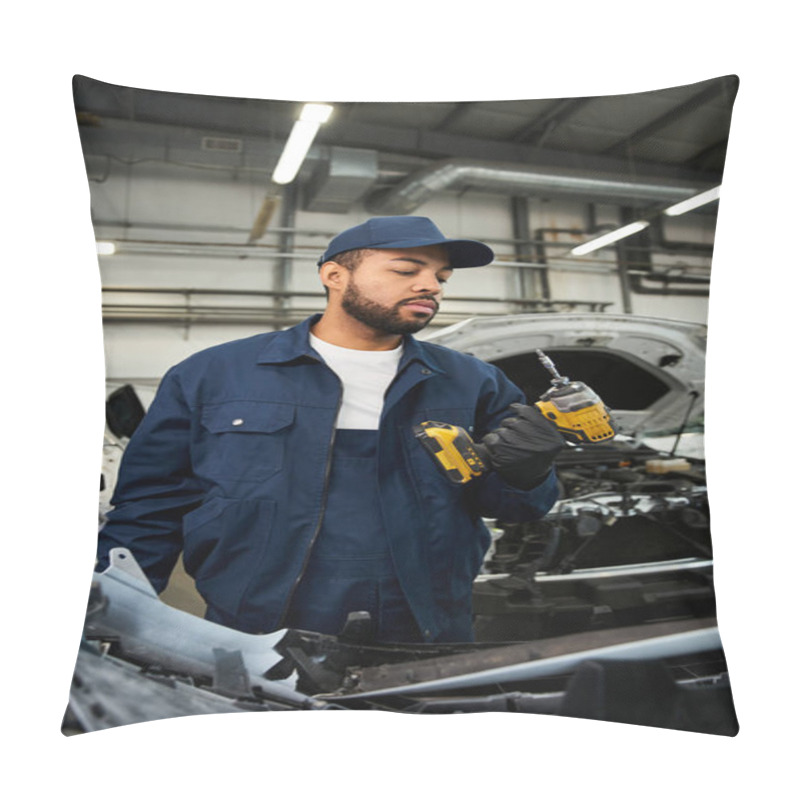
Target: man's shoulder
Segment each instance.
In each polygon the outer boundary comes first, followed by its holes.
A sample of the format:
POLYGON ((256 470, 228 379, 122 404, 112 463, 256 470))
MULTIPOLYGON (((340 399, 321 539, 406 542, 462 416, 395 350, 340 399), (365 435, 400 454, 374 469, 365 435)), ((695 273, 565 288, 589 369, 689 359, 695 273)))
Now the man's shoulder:
POLYGON ((200 350, 190 355, 176 365, 173 369, 181 371, 185 369, 189 370, 212 365, 221 360, 227 362, 233 359, 247 358, 251 356, 255 358, 268 342, 280 332, 268 332, 224 342, 200 350))
POLYGON ((220 343, 196 352, 172 368, 180 372, 208 369, 222 364, 231 365, 254 364, 258 362, 278 362, 292 360, 308 349, 308 329, 313 317, 290 328, 257 334, 252 336, 220 343))

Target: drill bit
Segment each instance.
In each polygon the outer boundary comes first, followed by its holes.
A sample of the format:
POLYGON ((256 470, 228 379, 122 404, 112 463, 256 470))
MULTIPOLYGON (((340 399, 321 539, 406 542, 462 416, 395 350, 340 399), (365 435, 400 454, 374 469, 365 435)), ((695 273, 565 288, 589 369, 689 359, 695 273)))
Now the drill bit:
POLYGON ((544 367, 550 372, 553 377, 551 382, 555 386, 569 384, 569 378, 561 376, 551 359, 540 349, 536 349, 535 351, 544 367))

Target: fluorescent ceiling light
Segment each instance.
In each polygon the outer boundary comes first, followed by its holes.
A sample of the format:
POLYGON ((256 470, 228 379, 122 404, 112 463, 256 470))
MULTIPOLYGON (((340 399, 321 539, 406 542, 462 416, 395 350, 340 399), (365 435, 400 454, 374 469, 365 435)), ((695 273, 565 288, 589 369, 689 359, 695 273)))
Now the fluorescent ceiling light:
POLYGON ((597 238, 584 243, 574 248, 569 252, 573 255, 584 255, 631 235, 648 227, 650 223, 646 221, 638 221, 603 235, 597 238))
POLYGON ((321 124, 327 121, 333 109, 331 105, 309 103, 304 105, 299 118, 294 124, 272 176, 272 182, 279 184, 287 184, 294 180, 321 124))
POLYGON ((326 104, 306 103, 301 111, 300 118, 301 121, 315 122, 321 124, 327 122, 333 110, 333 106, 326 104))
POLYGON ((113 255, 116 251, 116 246, 114 242, 106 241, 96 241, 96 251, 98 255, 113 255))
POLYGON ((677 216, 713 201, 719 198, 720 194, 720 185, 709 190, 674 205, 666 209, 663 213, 669 216, 677 216))

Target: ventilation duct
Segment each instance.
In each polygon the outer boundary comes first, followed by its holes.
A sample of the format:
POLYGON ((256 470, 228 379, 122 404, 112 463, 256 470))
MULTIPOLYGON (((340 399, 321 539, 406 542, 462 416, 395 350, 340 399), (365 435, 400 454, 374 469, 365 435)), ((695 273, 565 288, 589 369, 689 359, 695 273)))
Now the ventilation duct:
POLYGON ((646 201, 675 203, 710 187, 693 182, 663 179, 657 182, 622 177, 618 174, 532 165, 507 164, 459 159, 438 162, 414 174, 392 189, 373 194, 367 201, 367 209, 373 214, 394 215, 409 214, 437 192, 474 188, 485 191, 515 195, 570 196, 592 201, 646 201))
POLYGON ((305 210, 316 212, 335 212, 344 213, 350 210, 353 204, 361 200, 372 187, 378 178, 378 158, 375 150, 335 147, 329 149, 329 157, 318 162, 306 187, 305 210))

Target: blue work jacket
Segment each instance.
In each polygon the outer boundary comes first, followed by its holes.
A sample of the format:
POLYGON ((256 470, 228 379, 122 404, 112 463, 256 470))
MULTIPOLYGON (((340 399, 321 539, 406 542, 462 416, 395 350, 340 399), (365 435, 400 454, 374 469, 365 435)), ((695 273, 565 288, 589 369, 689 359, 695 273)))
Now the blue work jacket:
MULTIPOLYGON (((104 569, 110 547, 129 547, 158 592, 164 588, 182 549, 185 567, 208 605, 211 618, 247 632, 262 633, 280 629, 294 590, 301 579, 322 522, 342 388, 338 378, 309 343, 309 329, 318 315, 292 328, 223 344, 195 354, 166 372, 152 405, 126 447, 108 519, 99 536, 98 569, 104 569)), ((478 440, 508 416, 510 403, 525 401, 522 392, 498 369, 471 356, 406 336, 397 374, 386 393, 378 435, 377 467, 381 510, 389 548, 398 579, 425 641, 464 641, 470 618, 472 585, 491 539, 482 518, 523 521, 541 518, 555 502, 558 492, 554 473, 530 492, 513 489, 492 472, 463 485, 452 484, 413 434, 413 426, 428 419, 462 426, 478 440)))

